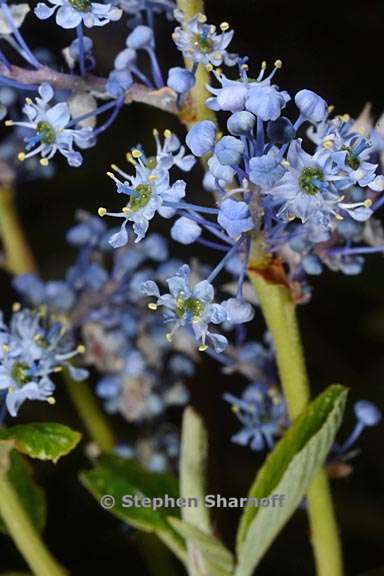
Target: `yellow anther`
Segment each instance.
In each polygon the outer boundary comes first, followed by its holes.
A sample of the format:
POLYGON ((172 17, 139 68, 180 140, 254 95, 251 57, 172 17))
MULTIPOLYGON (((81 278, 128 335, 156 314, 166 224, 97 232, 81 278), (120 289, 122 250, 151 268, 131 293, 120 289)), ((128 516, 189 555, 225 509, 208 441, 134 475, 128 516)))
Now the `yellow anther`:
POLYGON ((169 138, 172 136, 172 132, 168 129, 164 130, 164 137, 168 139, 169 138))
POLYGON ((208 20, 207 19, 206 15, 205 15, 201 13, 199 13, 198 16, 198 20, 200 23, 204 23, 208 20))
MULTIPOLYGON (((119 170, 118 166, 115 164, 111 164, 111 166, 112 170, 117 171, 119 170)), ((109 174, 111 173, 106 173, 109 174)))
POLYGON ((40 165, 44 167, 48 166, 49 164, 49 162, 47 158, 41 158, 40 161, 40 165))
POLYGON ((249 67, 248 64, 243 64, 241 67, 242 70, 247 71, 248 71, 249 67))
POLYGON ((105 216, 105 215, 107 212, 106 208, 102 207, 99 207, 98 210, 98 215, 101 217, 105 216))
POLYGON ((211 72, 213 69, 213 65, 211 63, 207 63, 205 67, 208 72, 211 72))
POLYGON ((53 405, 57 402, 56 401, 54 397, 51 396, 47 398, 47 400, 48 404, 53 405))
POLYGON ((333 148, 333 142, 331 140, 327 140, 323 142, 324 149, 325 148, 329 150, 333 148))
POLYGON ((148 179, 152 181, 155 181, 157 178, 157 176, 153 174, 149 175, 148 179))
POLYGON ((133 157, 131 153, 129 151, 126 155, 126 157, 127 161, 134 165, 136 164, 136 162, 133 157))
POLYGON ((282 68, 282 60, 278 59, 277 59, 274 64, 275 68, 279 68, 278 69, 282 68))
POLYGON ((263 70, 265 70, 267 67, 267 63, 266 61, 262 61, 261 68, 263 70))
POLYGON ((153 130, 153 136, 158 136, 159 134, 158 130, 155 128, 153 130))
POLYGON ((25 154, 24 152, 20 152, 18 155, 18 160, 22 162, 25 160, 25 154))
POLYGON ((220 25, 220 29, 224 32, 229 29, 230 26, 228 22, 222 22, 220 25))
POLYGON ((350 118, 349 114, 342 114, 344 115, 340 115, 340 120, 343 122, 347 122, 351 119, 350 118))
POLYGON ((210 30, 211 34, 215 34, 216 30, 216 26, 214 25, 210 25, 210 30))
POLYGON ((79 354, 84 354, 86 350, 85 346, 81 344, 77 346, 77 349, 76 349, 79 354))
POLYGON ((122 208, 122 212, 125 214, 128 214, 130 211, 129 207, 126 206, 122 208))
POLYGON ((56 366, 53 371, 56 373, 59 373, 63 371, 63 367, 61 366, 56 366))
POLYGON ((203 344, 199 346, 198 349, 201 352, 203 352, 207 350, 208 348, 209 347, 205 344, 203 344))
POLYGON ((132 157, 136 159, 140 158, 142 156, 142 152, 141 151, 137 149, 133 149, 132 152, 132 157))
POLYGON ((239 406, 234 404, 231 407, 231 409, 235 414, 239 412, 239 406))
POLYGON ((336 214, 335 217, 338 221, 342 221, 344 219, 343 216, 339 215, 341 214, 336 214))
POLYGON ((4 124, 6 125, 4 126, 10 127, 8 126, 13 126, 13 124, 14 124, 12 120, 6 120, 4 124))
POLYGON ((173 338, 173 334, 171 333, 167 333, 165 336, 165 337, 168 342, 172 342, 173 338))
POLYGON ((329 105, 328 108, 328 113, 332 113, 334 111, 335 107, 334 105, 329 105))
POLYGON ((286 168, 288 168, 290 165, 289 161, 285 159, 281 161, 281 165, 286 168))
POLYGON ((6 344, 3 344, 2 348, 4 353, 8 353, 10 351, 10 347, 6 344))
POLYGON ((114 174, 112 172, 108 171, 107 173, 106 171, 106 175, 112 179, 115 179, 116 178, 114 174))
POLYGON ((14 312, 18 312, 21 308, 21 304, 18 302, 14 302, 12 306, 12 311, 14 312))
POLYGON ((148 308, 153 311, 156 311, 158 308, 157 304, 152 302, 148 304, 148 308))
POLYGON ((372 201, 371 199, 367 198, 364 202, 364 206, 368 208, 370 208, 371 207, 373 202, 372 201))
POLYGON ((33 102, 31 98, 29 97, 28 96, 25 100, 25 102, 29 105, 31 105, 33 102))

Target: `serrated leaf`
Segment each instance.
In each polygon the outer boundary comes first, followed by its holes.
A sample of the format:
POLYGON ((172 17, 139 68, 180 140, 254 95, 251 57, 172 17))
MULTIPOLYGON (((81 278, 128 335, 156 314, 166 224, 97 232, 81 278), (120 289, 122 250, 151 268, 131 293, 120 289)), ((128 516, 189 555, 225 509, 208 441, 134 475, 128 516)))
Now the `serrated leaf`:
POLYGON ((200 553, 204 560, 210 576, 230 576, 233 570, 234 564, 232 553, 224 546, 222 542, 215 537, 204 532, 192 525, 179 519, 170 517, 169 521, 174 528, 189 542, 191 542, 200 553))
POLYGON ((241 519, 238 536, 238 566, 234 576, 250 576, 267 549, 299 504, 305 494, 310 483, 323 464, 328 453, 340 424, 345 406, 347 391, 343 386, 335 385, 330 387, 313 402, 307 408, 301 416, 294 421, 291 427, 269 456, 258 474, 248 496, 259 499, 270 497, 273 493, 285 495, 284 506, 268 507, 250 507, 245 510, 241 519))
MULTIPOLYGON (((7 478, 17 493, 21 503, 36 528, 40 531, 44 529, 46 518, 46 506, 45 497, 43 491, 34 481, 32 468, 28 462, 18 453, 13 449, 9 454, 9 467, 7 471, 7 478)), ((0 532, 7 534, 7 529, 1 517, 0 518, 0 532)))
POLYGON ((50 460, 55 463, 63 456, 67 454, 77 445, 81 438, 81 434, 60 423, 38 422, 40 423, 34 423, 18 425, 5 429, 0 429, 0 441, 11 441, 16 449, 32 458, 36 458, 42 460, 50 460))
POLYGON ((170 514, 178 515, 179 511, 177 507, 160 507, 156 509, 138 506, 124 506, 123 497, 127 495, 142 498, 163 498, 167 495, 176 500, 178 496, 177 480, 172 476, 167 474, 151 472, 144 469, 132 460, 123 459, 113 455, 103 455, 94 469, 82 472, 80 478, 83 484, 100 503, 103 495, 109 495, 113 497, 115 502, 114 506, 107 511, 135 528, 149 532, 154 532, 180 557, 184 557, 184 542, 170 524, 167 518, 170 514))

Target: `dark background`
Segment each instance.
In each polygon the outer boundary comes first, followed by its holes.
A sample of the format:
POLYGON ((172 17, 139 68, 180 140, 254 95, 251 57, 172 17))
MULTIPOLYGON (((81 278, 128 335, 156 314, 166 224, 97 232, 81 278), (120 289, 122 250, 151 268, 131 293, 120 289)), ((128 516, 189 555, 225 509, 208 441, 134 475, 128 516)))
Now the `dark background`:
MULTIPOLYGON (((272 65, 276 58, 283 59, 283 67, 275 80, 291 94, 305 87, 317 91, 340 112, 357 116, 366 101, 371 101, 377 117, 384 107, 382 72, 384 13, 382 1, 350 2, 287 2, 272 0, 211 0, 206 3, 209 22, 227 21, 237 30, 232 50, 250 56, 250 69, 256 71, 263 59, 272 65)), ((363 397, 384 405, 384 320, 383 259, 377 255, 368 260, 363 275, 350 277, 328 272, 313 280, 314 289, 312 301, 300 310, 303 337, 314 394, 333 382, 341 382, 351 388, 347 414, 341 432, 345 437, 354 425, 352 402, 363 397)), ((107 205, 112 211, 121 204, 105 173, 111 161, 123 165, 125 152, 139 141, 150 144, 152 128, 175 128, 181 136, 183 131, 171 117, 137 104, 124 109, 112 129, 101 136, 97 147, 85 153, 85 163, 81 169, 69 169, 64 162, 59 161, 57 177, 51 181, 36 181, 19 185, 18 204, 23 223, 45 279, 61 277, 74 254, 64 242, 65 232, 72 223, 75 211, 81 207, 95 213, 99 205, 107 205)), ((77 481, 77 470, 88 465, 79 448, 57 465, 44 464, 36 466, 38 479, 46 488, 49 506, 48 524, 45 533, 50 548, 75 576, 114 574, 148 575, 135 546, 135 535, 126 534, 118 521, 100 509, 77 481)), ((359 575, 384 565, 383 550, 384 487, 383 426, 366 431, 359 445, 361 453, 356 459, 352 476, 334 481, 334 495, 343 538, 348 575, 359 575)), ((221 399, 223 390, 241 391, 244 381, 240 378, 223 377, 214 362, 206 361, 191 384, 192 400, 208 422, 211 443, 210 492, 243 496, 262 460, 261 456, 230 444, 230 437, 238 425, 221 399)), ((308 528, 304 511, 298 511, 267 554, 257 573, 263 576, 313 575, 314 571, 307 536, 308 528)), ((32 47, 45 45, 58 53, 72 38, 72 33, 57 28, 52 19, 42 24, 30 15, 25 28, 32 47)), ((106 73, 113 58, 124 43, 124 27, 111 25, 92 34, 95 40, 100 73, 106 73)), ((65 394, 59 392, 57 405, 53 407, 31 403, 23 407, 22 420, 55 419, 81 427, 65 394)), ((158 26, 159 48, 164 70, 178 61, 168 36, 171 27, 161 18, 158 26)), ((12 544, 5 538, 0 539, 0 569, 24 568, 12 544)), ((233 542, 236 513, 222 510, 216 517, 218 529, 229 543, 233 542)), ((10 288, 10 277, 0 272, 0 304, 7 311, 14 296, 10 288)), ((127 425, 118 416, 113 420, 122 442, 127 435, 127 425)), ((255 334, 262 334, 263 326, 260 317, 255 334)))

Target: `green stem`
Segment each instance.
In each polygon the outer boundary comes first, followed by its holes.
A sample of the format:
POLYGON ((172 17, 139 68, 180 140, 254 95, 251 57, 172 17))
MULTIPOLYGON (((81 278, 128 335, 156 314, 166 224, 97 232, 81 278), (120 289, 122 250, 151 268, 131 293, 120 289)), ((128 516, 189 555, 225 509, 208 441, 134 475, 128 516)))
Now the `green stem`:
MULTIPOLYGON (((209 74, 203 65, 199 65, 195 75, 196 82, 189 94, 189 96, 179 115, 181 121, 189 127, 195 123, 202 120, 210 120, 216 123, 216 117, 214 112, 206 107, 205 102, 210 95, 205 85, 210 83, 209 74)), ((178 0, 177 5, 183 12, 187 20, 191 19, 199 13, 204 14, 204 0, 178 0)), ((186 68, 191 68, 191 63, 185 59, 186 68)))
POLYGON ((106 453, 111 452, 115 444, 114 436, 110 426, 103 412, 100 408, 94 395, 91 391, 86 381, 78 382, 74 381, 65 369, 63 376, 66 384, 67 390, 86 429, 89 435, 99 447, 101 451, 106 453))
MULTIPOLYGON (((309 402, 310 391, 295 306, 288 288, 282 284, 268 282, 254 267, 247 272, 255 290, 269 330, 274 342, 278 368, 291 420, 298 416, 309 402)), ((325 473, 321 472, 313 482, 307 494, 309 519, 311 531, 311 538, 316 564, 318 576, 342 576, 343 572, 342 552, 328 480, 325 473)))
POLYGON ((5 267, 14 274, 21 274, 35 271, 35 265, 33 256, 22 230, 17 214, 14 203, 14 191, 11 185, 4 185, 0 187, 0 232, 6 257, 5 262, 5 267))
POLYGON ((8 531, 17 547, 32 571, 37 576, 65 576, 67 573, 56 561, 49 552, 20 503, 17 495, 11 483, 8 481, 6 472, 0 472, 0 515, 7 527, 8 531))

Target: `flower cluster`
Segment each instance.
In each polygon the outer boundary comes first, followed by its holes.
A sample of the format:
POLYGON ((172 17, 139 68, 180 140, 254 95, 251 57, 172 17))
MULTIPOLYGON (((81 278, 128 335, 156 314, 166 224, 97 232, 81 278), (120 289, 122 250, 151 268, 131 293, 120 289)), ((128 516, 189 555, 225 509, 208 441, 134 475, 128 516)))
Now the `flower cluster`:
POLYGON ((61 371, 64 367, 68 369, 74 379, 80 380, 87 376, 87 370, 73 367, 69 361, 84 350, 82 346, 73 349, 73 341, 62 323, 50 317, 46 309, 42 308, 38 310, 22 309, 16 303, 9 327, 4 323, 2 315, 0 319, 0 391, 5 395, 5 401, 8 412, 15 417, 21 405, 26 399, 45 401, 51 404, 55 402, 53 395, 55 387, 52 377, 54 373, 61 371))
POLYGON ((44 306, 51 314, 64 319, 68 330, 74 339, 81 338, 85 345, 81 365, 95 368, 99 375, 95 391, 103 400, 107 413, 120 413, 127 422, 137 424, 154 422, 158 426, 167 408, 185 405, 189 397, 184 381, 194 374, 194 356, 190 338, 187 333, 179 335, 172 344, 165 339, 165 327, 158 324, 140 296, 139 288, 142 282, 153 275, 161 282, 169 270, 178 268, 179 263, 168 259, 167 244, 158 234, 149 235, 140 245, 130 244, 118 251, 112 251, 107 239, 109 232, 102 221, 85 213, 80 213, 78 223, 67 233, 68 242, 78 250, 76 261, 69 269, 64 280, 57 280, 44 282, 34 274, 21 275, 15 279, 14 286, 22 299, 35 307, 44 306))

